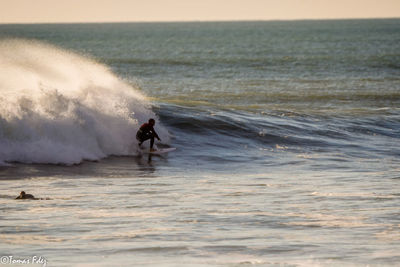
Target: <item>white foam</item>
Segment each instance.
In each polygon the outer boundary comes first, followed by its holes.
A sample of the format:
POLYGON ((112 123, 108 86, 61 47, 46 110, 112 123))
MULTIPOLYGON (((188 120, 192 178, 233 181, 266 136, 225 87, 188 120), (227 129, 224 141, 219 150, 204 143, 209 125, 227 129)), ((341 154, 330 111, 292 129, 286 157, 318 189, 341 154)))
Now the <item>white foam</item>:
POLYGON ((131 155, 137 153, 135 135, 139 124, 146 121, 153 116, 157 122, 156 128, 162 139, 168 140, 168 134, 165 128, 160 125, 156 116, 151 110, 150 104, 146 97, 136 89, 116 76, 105 66, 93 60, 53 46, 35 41, 13 39, 0 41, 0 111, 0 165, 8 162, 43 163, 54 163, 71 164, 78 163, 85 159, 96 160, 111 155, 131 155))

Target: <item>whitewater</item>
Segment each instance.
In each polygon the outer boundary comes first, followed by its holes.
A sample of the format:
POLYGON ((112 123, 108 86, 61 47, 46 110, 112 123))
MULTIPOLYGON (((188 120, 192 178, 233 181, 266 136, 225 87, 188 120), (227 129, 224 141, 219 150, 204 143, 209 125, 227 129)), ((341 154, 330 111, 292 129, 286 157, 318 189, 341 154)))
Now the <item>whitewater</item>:
MULTIPOLYGON (((145 122, 156 115, 151 111, 149 102, 144 95, 111 72, 107 67, 98 63, 94 60, 56 47, 42 42, 16 39, 12 40, 1 40, 0 45, 1 70, 0 77, 0 164, 11 162, 67 164, 74 164, 79 163, 83 160, 97 160, 112 155, 137 155, 137 146, 134 137, 138 128, 138 123, 145 122)), ((166 140, 166 132, 161 126, 160 133, 166 140)))

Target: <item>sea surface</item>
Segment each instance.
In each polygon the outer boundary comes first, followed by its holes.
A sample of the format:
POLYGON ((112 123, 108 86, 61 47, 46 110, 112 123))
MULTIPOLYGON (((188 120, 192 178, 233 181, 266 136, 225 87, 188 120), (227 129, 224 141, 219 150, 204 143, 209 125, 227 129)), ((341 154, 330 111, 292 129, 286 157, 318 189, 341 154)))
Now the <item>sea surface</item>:
POLYGON ((398 266, 400 262, 400 19, 383 20, 155 23, 0 25, 0 259, 2 264, 47 266, 398 266), (150 156, 138 148, 135 136, 137 129, 150 118, 156 118, 155 128, 161 138, 158 147, 176 147, 175 151, 164 155, 150 156), (21 190, 36 196, 37 200, 14 200, 21 190))

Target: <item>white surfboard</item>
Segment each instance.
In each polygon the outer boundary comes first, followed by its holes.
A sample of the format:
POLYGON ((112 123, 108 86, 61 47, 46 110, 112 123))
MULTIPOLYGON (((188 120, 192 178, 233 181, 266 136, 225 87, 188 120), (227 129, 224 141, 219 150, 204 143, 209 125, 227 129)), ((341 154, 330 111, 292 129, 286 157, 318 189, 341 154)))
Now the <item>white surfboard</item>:
POLYGON ((146 149, 142 150, 142 153, 150 154, 154 155, 158 155, 168 153, 173 151, 177 149, 172 147, 170 148, 160 148, 155 151, 150 152, 149 149, 146 149))

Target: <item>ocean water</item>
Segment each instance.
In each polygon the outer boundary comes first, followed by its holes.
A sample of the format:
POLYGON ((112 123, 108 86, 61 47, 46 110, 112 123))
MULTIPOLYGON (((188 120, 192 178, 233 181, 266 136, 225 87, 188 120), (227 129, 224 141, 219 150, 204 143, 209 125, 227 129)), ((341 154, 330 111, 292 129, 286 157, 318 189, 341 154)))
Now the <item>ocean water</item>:
POLYGON ((173 23, 0 25, 0 259, 2 264, 27 266, 21 261, 50 266, 397 266, 400 258, 400 19, 368 20, 173 23), (156 118, 156 129, 162 140, 157 147, 176 147, 176 151, 160 156, 143 155, 137 147, 135 136, 138 127, 150 117, 156 118), (14 200, 21 190, 36 196, 38 200, 14 200))

